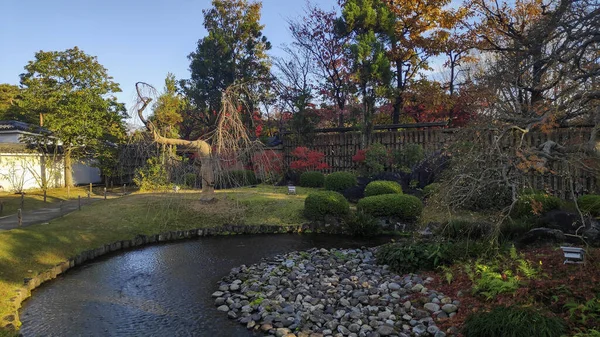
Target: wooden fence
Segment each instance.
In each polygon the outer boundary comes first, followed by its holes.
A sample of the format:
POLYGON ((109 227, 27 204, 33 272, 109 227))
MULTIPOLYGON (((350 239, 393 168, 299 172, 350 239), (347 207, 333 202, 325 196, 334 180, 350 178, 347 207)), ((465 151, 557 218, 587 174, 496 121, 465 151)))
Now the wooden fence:
MULTIPOLYGON (((492 132, 481 131, 468 133, 467 129, 453 129, 430 128, 424 129, 373 132, 370 143, 380 143, 391 151, 403 149, 408 144, 420 144, 427 156, 443 150, 456 143, 459 136, 462 141, 469 140, 490 144, 496 135, 492 132)), ((312 139, 311 144, 303 145, 325 154, 325 160, 330 168, 323 171, 327 173, 338 171, 345 171, 357 169, 357 163, 353 162, 352 158, 361 148, 361 134, 357 132, 346 132, 342 133, 316 133, 312 139)), ((597 189, 596 176, 590 172, 576 167, 568 167, 563 163, 555 163, 551 168, 554 173, 542 174, 530 174, 529 183, 535 189, 549 189, 562 198, 570 199, 571 191, 570 186, 575 185, 575 194, 588 193, 597 189), (570 172, 575 181, 567 181, 565 172, 570 172)), ((550 139, 560 145, 572 147, 583 144, 589 140, 591 128, 581 127, 579 128, 563 128, 557 129, 550 133, 531 132, 522 137, 520 132, 513 132, 509 136, 505 136, 500 144, 504 150, 516 148, 520 143, 526 148, 537 147, 550 139)), ((283 150, 284 160, 287 166, 296 159, 291 156, 291 152, 299 145, 293 136, 287 134, 283 139, 283 150)))

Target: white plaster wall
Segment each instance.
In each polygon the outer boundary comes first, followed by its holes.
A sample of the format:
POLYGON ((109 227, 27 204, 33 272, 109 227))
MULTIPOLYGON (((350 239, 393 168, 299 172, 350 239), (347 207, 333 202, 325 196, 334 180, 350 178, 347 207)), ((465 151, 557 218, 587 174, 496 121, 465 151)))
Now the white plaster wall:
MULTIPOLYGON (((37 154, 27 153, 22 154, 8 153, 0 153, 0 182, 1 190, 8 191, 14 191, 20 189, 35 189, 41 187, 41 176, 42 168, 40 160, 41 156, 37 154)), ((50 160, 46 160, 46 176, 49 187, 59 187, 64 184, 63 175, 64 168, 62 158, 57 158, 54 161, 50 160)))

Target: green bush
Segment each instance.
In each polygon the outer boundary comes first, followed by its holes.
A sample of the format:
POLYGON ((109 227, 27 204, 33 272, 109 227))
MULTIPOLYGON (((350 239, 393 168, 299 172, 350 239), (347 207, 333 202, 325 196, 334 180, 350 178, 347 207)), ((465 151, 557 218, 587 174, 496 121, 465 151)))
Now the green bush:
POLYGON ((600 195, 582 195, 577 200, 578 205, 582 212, 589 213, 594 216, 600 216, 600 195))
POLYGON ((324 185, 327 190, 340 192, 344 190, 357 185, 357 180, 354 174, 347 172, 335 172, 330 174, 325 177, 324 185))
POLYGON ((369 215, 365 214, 361 212, 351 212, 344 220, 344 224, 346 231, 352 235, 357 236, 373 236, 378 235, 381 231, 381 227, 379 223, 376 219, 369 215))
POLYGON ((161 164, 159 158, 155 157, 150 157, 147 161, 146 165, 144 167, 136 169, 133 181, 142 191, 147 191, 163 189, 168 188, 170 183, 167 171, 166 172, 165 166, 161 164))
POLYGON ((410 195, 398 194, 386 194, 367 197, 360 200, 357 205, 357 210, 375 217, 386 216, 391 216, 406 220, 414 220, 421 215, 423 208, 422 202, 416 197, 410 195))
POLYGON ((535 193, 530 193, 522 194, 518 199, 514 207, 513 212, 514 217, 525 217, 543 214, 549 211, 560 208, 561 203, 560 199, 554 196, 539 192, 535 193))
POLYGON ((186 187, 193 188, 198 187, 196 186, 201 180, 201 178, 195 173, 186 173, 184 176, 184 184, 186 187))
POLYGON ((305 187, 312 187, 316 188, 323 187, 324 185, 325 177, 323 173, 322 172, 312 171, 307 171, 309 172, 305 172, 300 175, 300 186, 305 187))
POLYGON ((480 221, 473 221, 462 219, 455 219, 450 220, 442 229, 441 234, 445 237, 453 239, 479 239, 485 236, 490 234, 492 229, 492 225, 488 223, 480 221))
POLYGON ((431 183, 423 188, 423 196, 427 198, 428 197, 430 197, 435 194, 440 190, 441 186, 441 184, 439 183, 431 183))
POLYGON ((349 213, 349 203, 340 193, 332 191, 317 191, 309 194, 305 200, 305 206, 304 213, 306 217, 311 220, 323 220, 326 216, 343 217, 349 213))
POLYGON ((393 243, 384 245, 378 248, 376 255, 378 264, 384 264, 389 265, 390 269, 398 273, 411 273, 423 270, 431 270, 439 266, 450 265, 459 261, 484 257, 491 253, 489 245, 485 243, 472 241, 471 242, 461 241, 453 243, 452 242, 436 243, 418 243, 407 245, 403 243, 393 243))
POLYGON ((373 181, 368 184, 365 189, 364 193, 365 197, 388 194, 402 194, 402 189, 401 185, 396 182, 392 181, 373 181))
POLYGON ((475 313, 469 316, 465 322, 463 332, 465 336, 474 337, 528 337, 532 336, 541 337, 559 337, 565 333, 565 323, 559 318, 546 316, 532 309, 499 306, 488 312, 475 313))
POLYGON ((422 161, 425 157, 423 147, 419 144, 407 144, 403 149, 399 150, 394 153, 394 167, 408 173, 411 172, 413 167, 422 161))

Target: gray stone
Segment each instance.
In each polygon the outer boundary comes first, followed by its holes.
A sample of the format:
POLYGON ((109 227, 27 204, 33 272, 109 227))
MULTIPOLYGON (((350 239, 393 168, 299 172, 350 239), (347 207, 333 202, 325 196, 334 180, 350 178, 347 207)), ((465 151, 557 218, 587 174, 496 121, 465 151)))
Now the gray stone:
POLYGON ((442 306, 442 310, 447 313, 449 314, 457 311, 458 309, 456 305, 452 304, 445 304, 442 306))
POLYGON ((231 309, 226 305, 222 305, 218 307, 217 310, 219 311, 226 312, 227 312, 231 309))
POLYGON ((384 336, 389 336, 395 333, 395 331, 393 327, 388 325, 382 325, 378 327, 376 331, 379 335, 384 336))
POLYGON ((422 324, 417 324, 417 325, 413 327, 412 331, 415 335, 420 336, 426 333, 427 332, 427 328, 422 324))
POLYGON ((440 310, 440 306, 438 304, 432 303, 426 303, 424 306, 424 308, 431 312, 435 312, 440 310))

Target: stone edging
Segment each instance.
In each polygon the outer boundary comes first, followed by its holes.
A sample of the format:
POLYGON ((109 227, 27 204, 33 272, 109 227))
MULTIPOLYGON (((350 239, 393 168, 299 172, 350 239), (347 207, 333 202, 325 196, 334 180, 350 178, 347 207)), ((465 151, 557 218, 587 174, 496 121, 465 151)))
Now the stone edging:
POLYGON ((59 275, 64 273, 68 270, 109 253, 140 247, 153 244, 170 242, 201 237, 210 236, 245 234, 272 234, 295 233, 318 233, 341 234, 341 229, 336 226, 330 226, 317 223, 309 223, 300 225, 281 226, 271 225, 224 225, 219 227, 172 231, 154 235, 137 235, 133 239, 117 241, 97 248, 85 251, 76 256, 30 278, 25 278, 21 289, 17 290, 14 297, 10 298, 11 303, 16 301, 17 311, 0 319, 0 328, 15 330, 20 323, 18 311, 23 301, 31 296, 31 292, 45 282, 55 279, 59 275))

